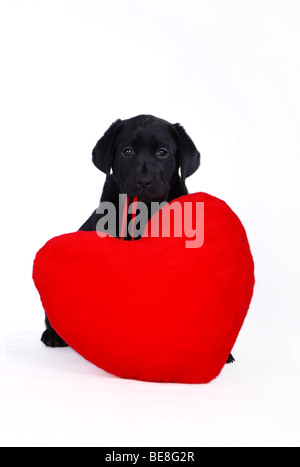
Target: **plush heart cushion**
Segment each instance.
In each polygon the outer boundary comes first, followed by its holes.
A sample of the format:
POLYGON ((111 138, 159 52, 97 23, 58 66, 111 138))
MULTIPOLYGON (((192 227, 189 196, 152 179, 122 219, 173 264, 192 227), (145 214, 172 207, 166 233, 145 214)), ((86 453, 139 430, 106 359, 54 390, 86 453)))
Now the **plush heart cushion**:
MULTIPOLYGON (((50 240, 37 254, 34 265, 33 277, 45 310, 52 325, 59 335, 74 349, 85 358, 106 371, 121 377, 148 381, 188 383, 207 383, 219 375, 232 349, 247 313, 253 293, 254 281, 254 265, 246 234, 241 222, 225 202, 203 192, 178 198, 179 204, 204 202, 204 245, 200 248, 186 248, 186 237, 157 238, 147 237, 134 241, 127 241, 111 237, 100 238, 96 232, 79 232, 63 235, 50 240)), ((157 213, 150 222, 155 222, 161 213, 157 213)))

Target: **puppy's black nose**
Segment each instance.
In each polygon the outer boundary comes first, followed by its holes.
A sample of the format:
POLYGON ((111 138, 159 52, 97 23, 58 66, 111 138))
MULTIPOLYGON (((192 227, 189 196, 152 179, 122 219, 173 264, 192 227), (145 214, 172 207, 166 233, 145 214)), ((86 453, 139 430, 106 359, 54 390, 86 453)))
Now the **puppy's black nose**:
POLYGON ((151 178, 147 177, 140 177, 137 181, 137 185, 139 189, 145 189, 151 186, 152 185, 152 181, 151 178))

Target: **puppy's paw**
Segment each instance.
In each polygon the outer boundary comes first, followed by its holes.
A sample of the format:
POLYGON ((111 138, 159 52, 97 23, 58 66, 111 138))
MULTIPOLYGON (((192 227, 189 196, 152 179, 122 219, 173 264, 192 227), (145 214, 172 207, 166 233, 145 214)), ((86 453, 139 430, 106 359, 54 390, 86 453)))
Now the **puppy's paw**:
POLYGON ((234 356, 233 358, 232 354, 230 354, 226 363, 227 364, 234 363, 235 361, 234 356))
POLYGON ((51 347, 67 347, 68 345, 55 331, 53 328, 48 328, 43 334, 41 338, 41 340, 46 346, 51 347))

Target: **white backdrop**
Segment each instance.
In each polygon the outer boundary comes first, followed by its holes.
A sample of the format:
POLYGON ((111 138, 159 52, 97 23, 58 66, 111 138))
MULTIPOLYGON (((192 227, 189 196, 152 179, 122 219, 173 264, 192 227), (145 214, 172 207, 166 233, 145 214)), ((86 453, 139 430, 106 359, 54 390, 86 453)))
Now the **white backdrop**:
POLYGON ((0 0, 1 88, 1 173, 0 178, 2 226, 1 259, 1 355, 4 415, 0 419, 1 438, 6 445, 201 445, 291 445, 299 443, 300 323, 299 177, 300 173, 299 112, 300 105, 299 0, 293 0, 158 0, 0 0), (46 349, 38 342, 43 326, 43 312, 31 279, 31 268, 36 251, 51 237, 78 229, 98 204, 104 177, 91 163, 91 150, 114 119, 131 117, 142 113, 148 113, 183 124, 202 154, 202 167, 187 182, 189 191, 204 191, 224 199, 239 216, 246 227, 256 266, 256 289, 250 312, 235 348, 236 364, 226 368, 218 380, 206 387, 143 384, 123 381, 110 377, 87 363, 70 350, 46 349), (48 415, 47 423, 43 423, 42 408, 48 415))

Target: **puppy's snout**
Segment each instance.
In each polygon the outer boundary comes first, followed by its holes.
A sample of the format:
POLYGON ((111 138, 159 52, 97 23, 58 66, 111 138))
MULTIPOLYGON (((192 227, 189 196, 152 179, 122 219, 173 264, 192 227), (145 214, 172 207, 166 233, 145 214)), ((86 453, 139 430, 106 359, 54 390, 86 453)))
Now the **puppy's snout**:
POLYGON ((138 178, 136 183, 138 188, 140 189, 144 189, 149 188, 152 184, 153 182, 151 178, 146 176, 142 177, 144 176, 138 178))

